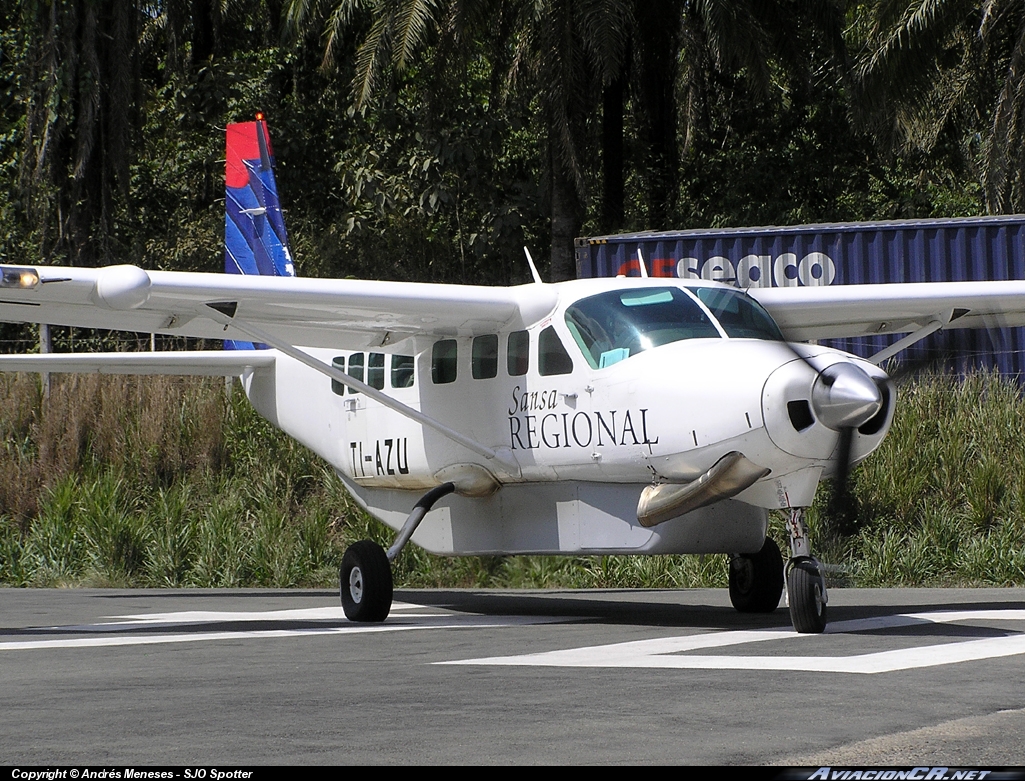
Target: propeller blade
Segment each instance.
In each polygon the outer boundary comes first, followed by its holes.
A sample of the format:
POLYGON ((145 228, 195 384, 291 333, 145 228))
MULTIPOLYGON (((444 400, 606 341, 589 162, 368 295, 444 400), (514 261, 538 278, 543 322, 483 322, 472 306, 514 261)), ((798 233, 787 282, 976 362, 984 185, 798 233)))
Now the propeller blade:
POLYGON ((822 517, 822 534, 832 537, 849 534, 855 530, 857 518, 856 499, 850 479, 856 428, 871 419, 883 406, 881 390, 866 373, 854 364, 838 363, 821 370, 816 366, 790 342, 785 342, 793 354, 815 372, 817 376, 812 388, 812 404, 816 417, 826 426, 837 431, 839 435, 834 457, 832 485, 822 517))
POLYGON ((854 440, 854 426, 841 428, 837 447, 832 485, 824 519, 825 531, 839 535, 847 535, 855 532, 857 517, 856 499, 850 479, 854 440))

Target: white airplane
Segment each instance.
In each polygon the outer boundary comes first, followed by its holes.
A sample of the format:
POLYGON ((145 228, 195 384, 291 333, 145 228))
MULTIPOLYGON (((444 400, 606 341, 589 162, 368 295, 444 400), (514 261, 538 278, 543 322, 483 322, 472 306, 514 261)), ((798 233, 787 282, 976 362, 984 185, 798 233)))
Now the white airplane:
MULTIPOLYGON (((345 553, 340 575, 341 602, 351 621, 383 621, 393 600, 390 564, 409 540, 441 555, 729 553, 730 599, 740 612, 775 611, 786 583, 790 614, 797 632, 823 632, 828 599, 822 568, 812 554, 803 517, 821 480, 874 452, 889 430, 897 397, 879 362, 940 328, 984 327, 997 315, 1004 325, 1025 325, 1025 281, 770 288, 742 291, 716 282, 658 278, 593 279, 547 284, 497 287, 154 271, 126 264, 99 269, 1 266, 0 320, 257 342, 270 348, 209 351, 1 356, 2 371, 239 375, 255 410, 327 461, 360 505, 399 533, 387 552, 371 540, 354 543, 345 553), (802 341, 883 332, 909 334, 870 361, 802 341), (766 535, 768 509, 789 511, 790 557, 785 568, 777 545, 766 535)), ((249 207, 247 219, 267 219, 249 207)))

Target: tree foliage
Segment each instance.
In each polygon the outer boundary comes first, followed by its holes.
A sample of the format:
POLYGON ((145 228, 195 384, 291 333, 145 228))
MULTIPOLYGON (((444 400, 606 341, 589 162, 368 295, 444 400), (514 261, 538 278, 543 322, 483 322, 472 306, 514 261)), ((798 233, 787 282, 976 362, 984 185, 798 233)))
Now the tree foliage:
POLYGON ((520 251, 524 243, 549 260, 552 279, 573 275, 572 237, 615 230, 966 214, 1024 208, 1025 12, 1009 0, 872 0, 847 6, 839 0, 511 0, 160 0, 146 3, 105 0, 56 0, 50 3, 0 0, 0 178, 7 195, 0 207, 0 257, 77 264, 132 262, 159 268, 218 270, 222 261, 223 127, 263 110, 271 122, 282 194, 301 274, 509 284, 529 279, 520 251))
POLYGON ((866 17, 869 26, 858 67, 860 108, 882 151, 901 154, 915 151, 929 153, 944 146, 982 185, 987 212, 1002 213, 1025 210, 1025 5, 1014 0, 881 0, 873 4, 866 17))

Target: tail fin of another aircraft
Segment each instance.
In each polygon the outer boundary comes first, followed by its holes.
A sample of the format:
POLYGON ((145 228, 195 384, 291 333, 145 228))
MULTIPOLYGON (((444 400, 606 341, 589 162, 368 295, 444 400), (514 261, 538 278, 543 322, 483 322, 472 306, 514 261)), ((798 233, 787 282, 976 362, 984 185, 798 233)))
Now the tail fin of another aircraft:
MULTIPOLYGON (((274 159, 267 126, 262 114, 258 113, 255 121, 228 124, 226 135, 225 269, 226 273, 278 276, 295 276, 293 262, 279 199, 274 171, 274 159)), ((225 340, 225 349, 254 349, 253 343, 225 340)))

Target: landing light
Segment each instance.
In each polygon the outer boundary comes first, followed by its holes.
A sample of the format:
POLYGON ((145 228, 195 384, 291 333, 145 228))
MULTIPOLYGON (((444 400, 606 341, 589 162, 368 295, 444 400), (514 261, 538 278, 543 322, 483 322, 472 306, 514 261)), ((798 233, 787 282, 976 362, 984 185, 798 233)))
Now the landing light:
POLYGON ((2 279, 0 279, 0 287, 5 288, 33 289, 39 284, 39 278, 38 274, 35 270, 30 268, 8 267, 3 267, 2 272, 2 279))

